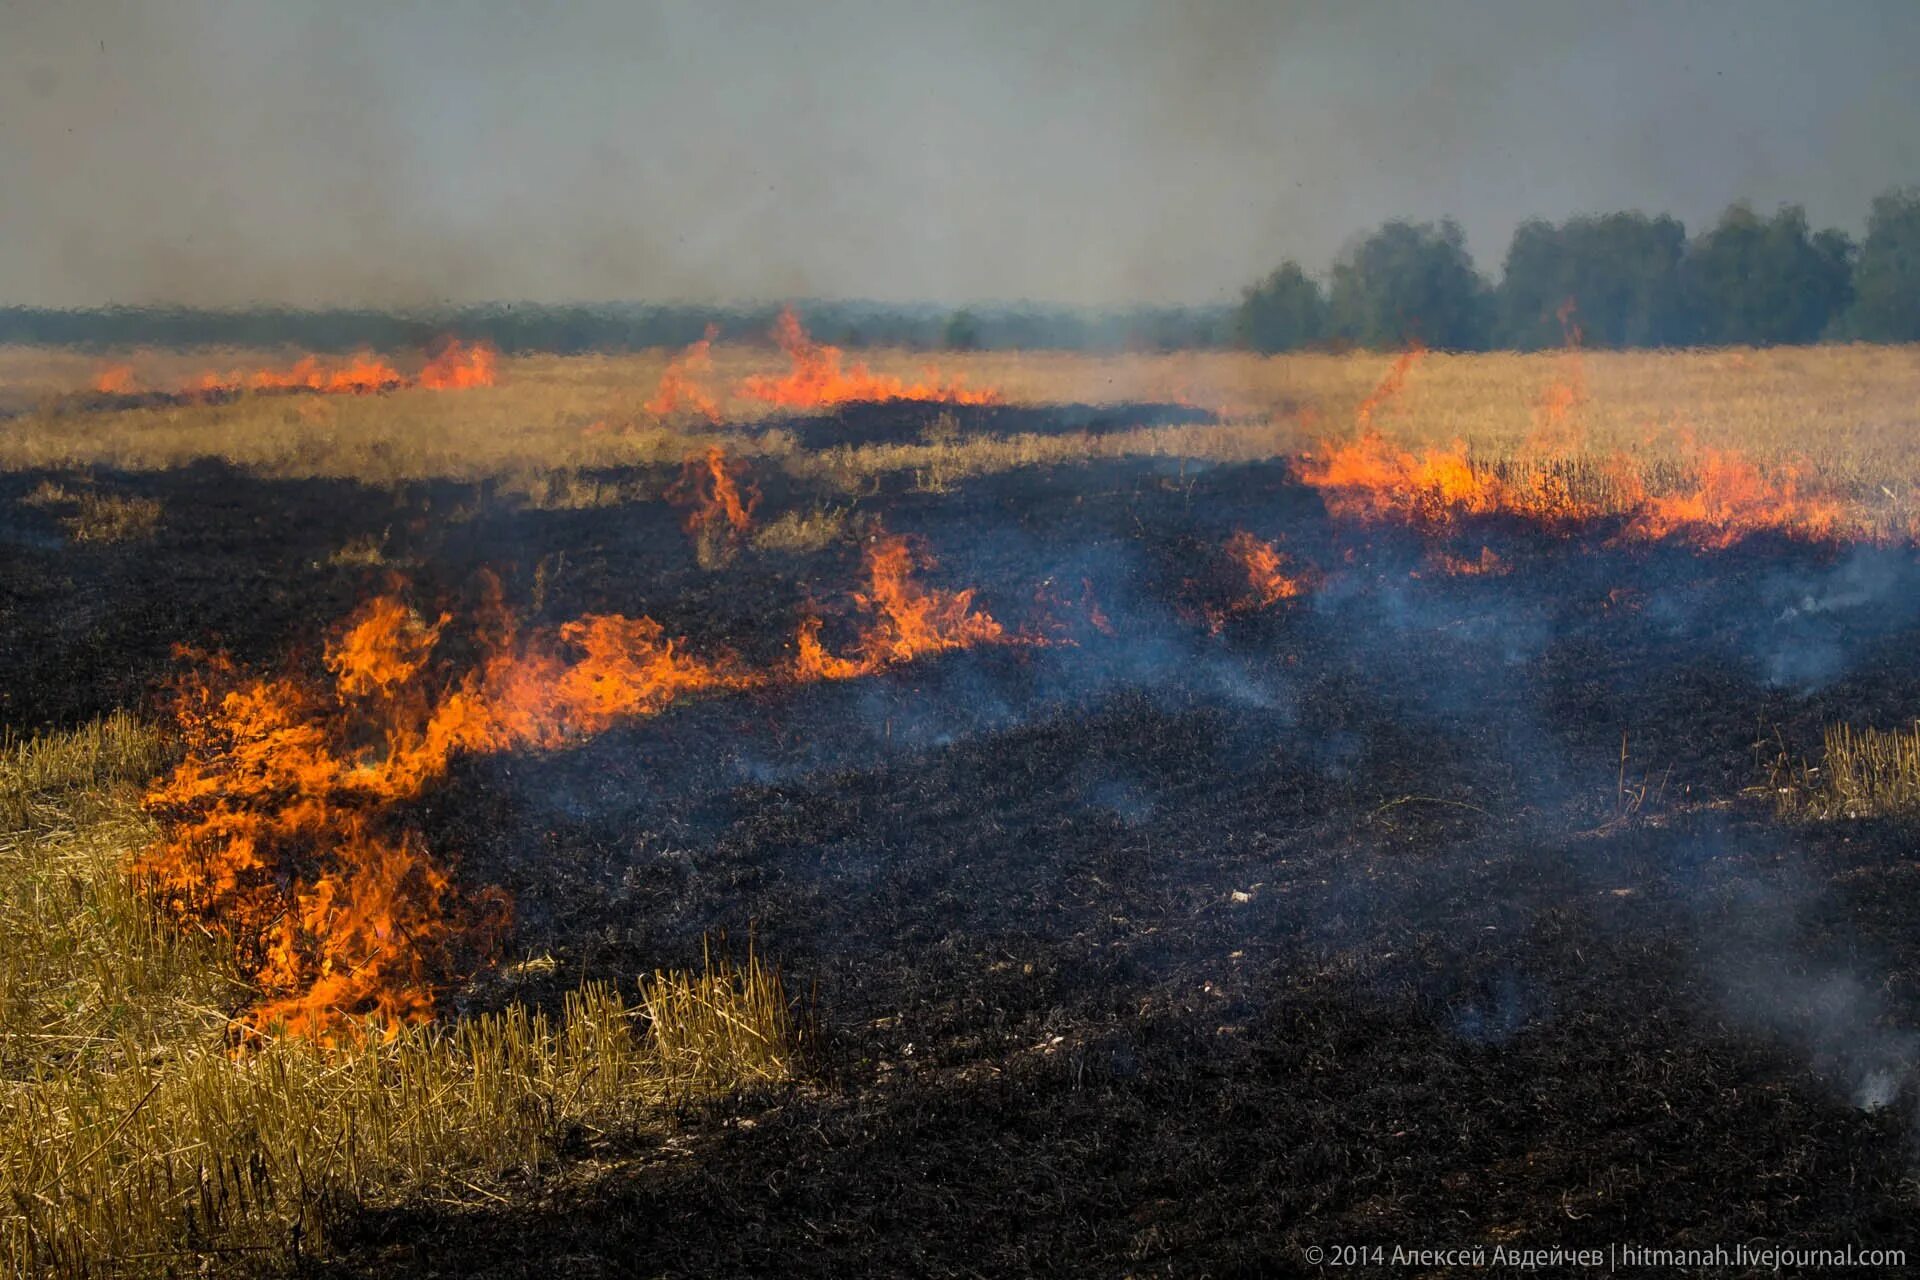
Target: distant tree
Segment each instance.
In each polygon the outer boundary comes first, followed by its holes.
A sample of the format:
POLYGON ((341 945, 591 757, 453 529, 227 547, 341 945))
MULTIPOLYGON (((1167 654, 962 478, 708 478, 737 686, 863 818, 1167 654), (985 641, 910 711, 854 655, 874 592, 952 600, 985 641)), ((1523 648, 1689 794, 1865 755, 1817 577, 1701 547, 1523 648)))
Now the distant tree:
POLYGON ((1289 258, 1262 281, 1246 290, 1234 318, 1234 334, 1238 344, 1264 354, 1297 350, 1322 340, 1326 336, 1327 304, 1319 285, 1289 258))
POLYGON ((1701 337, 1708 343, 1766 345, 1815 342, 1826 334, 1851 301, 1854 245, 1842 232, 1830 230, 1811 235, 1803 208, 1784 205, 1772 219, 1761 218, 1744 202, 1730 207, 1715 227, 1693 242, 1682 271, 1690 306, 1699 321, 1701 337))
POLYGON ((1448 218, 1437 225, 1389 221, 1334 266, 1329 304, 1330 330, 1334 336, 1373 348, 1393 348, 1417 340, 1438 349, 1477 350, 1488 345, 1491 293, 1474 268, 1459 225, 1448 218))
POLYGON ((1889 191, 1874 199, 1854 276, 1855 298, 1846 326, 1850 335, 1871 341, 1890 342, 1920 341, 1920 188, 1889 191))
POLYGON ((943 343, 946 348, 959 351, 977 350, 981 344, 979 325, 970 311, 962 309, 955 312, 948 318, 943 331, 943 343))
POLYGON ((1583 340, 1589 345, 1609 348, 1683 345, 1693 334, 1680 275, 1687 241, 1683 225, 1671 217, 1624 212, 1574 218, 1559 226, 1535 219, 1517 227, 1507 255, 1497 301, 1499 342, 1524 350, 1560 345, 1564 338, 1559 314, 1569 301, 1574 302, 1583 340))

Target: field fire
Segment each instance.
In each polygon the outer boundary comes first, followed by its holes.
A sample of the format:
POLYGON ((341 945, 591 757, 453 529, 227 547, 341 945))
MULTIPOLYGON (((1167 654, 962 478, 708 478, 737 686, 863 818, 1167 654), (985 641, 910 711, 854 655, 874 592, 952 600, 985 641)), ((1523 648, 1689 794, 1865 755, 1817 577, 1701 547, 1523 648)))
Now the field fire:
POLYGON ((1250 5, 976 18, 729 12, 434 15, 75 19, 22 12, 3 116, 33 137, 0 258, 0 1131, 0 1276, 1178 1276, 1900 1272, 1920 1240, 1920 272, 1920 190, 1870 188, 1906 151, 1860 122, 1899 114, 1920 24, 1751 20, 1712 3, 1653 54, 1640 25, 1605 17, 1274 16, 1250 5), (1800 180, 1851 230, 1747 205, 1730 177, 1800 180), (1723 111, 1742 94, 1822 142, 1816 170, 1723 111), (1513 201, 1617 190, 1654 212, 1532 214, 1513 201), (1772 71, 1752 85, 1718 33, 1731 23, 1772 71), (1453 201, 1461 222, 1399 219, 1453 201))

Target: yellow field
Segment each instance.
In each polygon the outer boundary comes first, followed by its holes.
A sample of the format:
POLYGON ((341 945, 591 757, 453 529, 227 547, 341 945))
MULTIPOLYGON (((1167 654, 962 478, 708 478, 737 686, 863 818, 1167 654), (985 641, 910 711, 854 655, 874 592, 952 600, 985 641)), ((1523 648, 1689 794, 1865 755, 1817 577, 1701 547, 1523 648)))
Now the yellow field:
MULTIPOLYGON (((498 387, 451 392, 414 389, 372 396, 244 396, 228 404, 85 411, 69 399, 109 364, 130 364, 143 387, 187 386, 205 371, 287 363, 283 352, 129 352, 104 357, 28 348, 0 348, 0 408, 19 415, 0 421, 0 468, 167 467, 208 456, 279 476, 352 476, 375 482, 422 476, 506 476, 679 458, 713 436, 705 423, 656 419, 643 408, 673 353, 504 359, 498 387)), ((1537 431, 1544 403, 1561 396, 1577 449, 1658 456, 1689 435, 1703 445, 1738 448, 1762 463, 1800 458, 1832 482, 1905 488, 1920 478, 1920 348, 1861 346, 1687 352, 1429 355, 1412 370, 1402 394, 1378 413, 1377 426, 1409 446, 1463 440, 1478 459, 1507 457, 1537 431)), ((930 368, 973 388, 995 388, 1013 403, 1181 401, 1218 410, 1229 426, 1147 430, 1097 442, 1055 439, 949 446, 944 453, 960 470, 1113 451, 1243 459, 1296 451, 1323 436, 1350 433, 1354 413, 1394 361, 1381 354, 1258 356, 1236 353, 1094 356, 1059 353, 883 353, 849 353, 879 373, 918 379, 930 368)), ((753 430, 777 411, 725 393, 749 373, 781 372, 785 360, 775 350, 718 346, 711 375, 736 452, 789 454, 792 443, 780 434, 753 430)), ((854 471, 928 465, 933 454, 895 451, 837 460, 854 471)), ((930 424, 940 407, 923 407, 930 424)))

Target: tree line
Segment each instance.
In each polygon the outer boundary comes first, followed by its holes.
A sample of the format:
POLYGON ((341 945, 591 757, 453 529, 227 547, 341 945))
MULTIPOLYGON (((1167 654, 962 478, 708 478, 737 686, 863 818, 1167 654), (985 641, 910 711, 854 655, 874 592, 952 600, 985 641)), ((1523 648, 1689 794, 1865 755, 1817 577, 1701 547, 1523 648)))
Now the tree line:
MULTIPOLYGON (((326 354, 362 348, 389 351, 423 348, 449 337, 488 342, 506 353, 613 353, 690 344, 715 324, 726 341, 767 342, 779 305, 663 305, 611 304, 579 305, 508 304, 404 310, 264 308, 212 309, 166 306, 72 309, 0 307, 0 343, 55 345, 100 350, 145 346, 172 348, 215 346, 289 347, 326 354)), ((953 310, 939 306, 803 300, 796 308, 812 337, 846 347, 882 346, 926 350, 1050 348, 1098 351, 1155 350, 1227 346, 1234 340, 1231 306, 1091 309, 1032 304, 1005 304, 953 310)))
POLYGON ((1388 222, 1335 262, 1324 287, 1291 259, 1246 291, 1233 320, 1238 343, 1261 352, 1352 346, 1393 349, 1414 342, 1449 350, 1534 349, 1561 345, 1575 323, 1585 344, 1604 348, 1800 344, 1824 341, 1920 342, 1920 188, 1886 192, 1873 202, 1863 242, 1834 229, 1813 230, 1800 206, 1786 205, 1768 218, 1744 202, 1731 206, 1712 227, 1690 240, 1677 218, 1630 212, 1522 222, 1513 235, 1497 285, 1476 270, 1457 223, 1388 222))

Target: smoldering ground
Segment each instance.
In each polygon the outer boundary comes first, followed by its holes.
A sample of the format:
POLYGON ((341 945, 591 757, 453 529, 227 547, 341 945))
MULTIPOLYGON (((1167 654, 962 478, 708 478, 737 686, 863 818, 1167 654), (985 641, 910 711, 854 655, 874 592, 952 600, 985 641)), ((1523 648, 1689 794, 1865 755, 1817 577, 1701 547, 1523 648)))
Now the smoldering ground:
MULTIPOLYGON (((401 1255, 414 1270, 620 1248, 695 1270, 835 1254, 818 1233, 918 1270, 1148 1252, 1227 1270, 1328 1232, 1419 1228, 1446 1215, 1565 1236, 1652 1229, 1794 1238, 1906 1238, 1916 986, 1903 828, 1783 826, 1750 788, 1762 731, 1808 743, 1825 721, 1915 705, 1911 555, 1759 539, 1718 551, 1466 517, 1437 532, 1335 520, 1284 464, 1209 467, 1145 459, 967 477, 936 491, 895 480, 854 500, 858 513, 930 552, 925 584, 975 595, 1011 638, 848 680, 705 694, 556 752, 507 752, 461 760, 407 815, 465 885, 502 884, 517 904, 507 956, 447 1001, 469 1011, 694 961, 716 930, 775 959, 818 1014, 807 1083, 791 1095, 690 1118, 697 1168, 633 1142, 606 1150, 619 1172, 566 1190, 552 1208, 362 1220, 352 1267, 401 1255), (1240 530, 1276 545, 1310 590, 1208 623, 1247 583, 1223 547, 1240 530), (1778 681, 1773 656, 1803 644, 1829 655, 1819 681, 1778 681), (1046 1206, 981 1232, 973 1198, 1046 1206), (1449 574, 1435 550, 1472 562, 1486 546, 1503 572, 1449 574), (718 1207, 704 1224, 671 1207, 692 1195, 718 1207)), ((143 549, 35 550, 60 528, 25 508, 10 583, 81 592, 99 664, 122 674, 78 693, 51 684, 76 635, 45 613, 10 612, 9 706, 79 718, 84 698, 127 698, 168 671, 170 642, 219 638, 252 666, 315 662, 325 630, 404 565, 407 594, 428 612, 469 610, 486 569, 530 625, 606 610, 652 614, 693 651, 777 667, 807 609, 824 613, 829 646, 853 643, 865 537, 802 552, 740 551, 726 568, 702 567, 672 507, 656 498, 556 511, 471 486, 280 482, 205 470, 95 479, 163 502, 163 527, 143 549), (392 564, 371 569, 329 559, 329 547, 382 532, 392 564)), ((763 467, 761 520, 827 496, 763 467)), ((672 473, 635 471, 632 492, 663 493, 672 473)))

